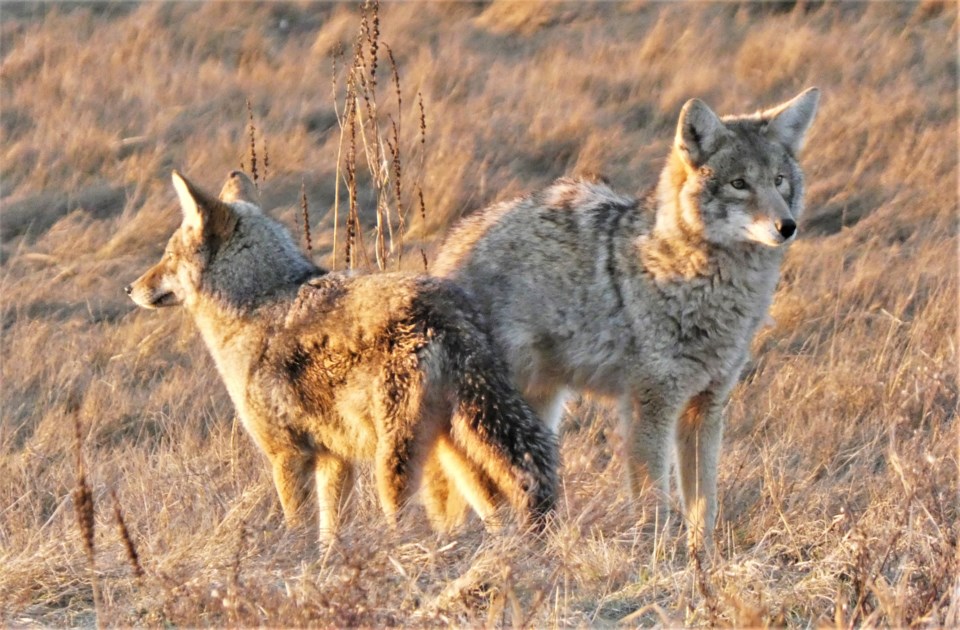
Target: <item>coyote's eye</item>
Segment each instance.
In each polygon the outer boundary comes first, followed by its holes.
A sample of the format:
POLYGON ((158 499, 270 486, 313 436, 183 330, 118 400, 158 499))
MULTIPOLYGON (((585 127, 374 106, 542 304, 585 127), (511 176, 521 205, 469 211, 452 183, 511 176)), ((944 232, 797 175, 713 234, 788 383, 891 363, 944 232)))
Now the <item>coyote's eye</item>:
POLYGON ((783 183, 784 179, 784 177, 782 174, 778 174, 775 179, 775 186, 779 186, 783 183))
POLYGON ((731 181, 730 184, 733 188, 738 190, 742 190, 747 188, 747 184, 744 179, 738 178, 731 181))

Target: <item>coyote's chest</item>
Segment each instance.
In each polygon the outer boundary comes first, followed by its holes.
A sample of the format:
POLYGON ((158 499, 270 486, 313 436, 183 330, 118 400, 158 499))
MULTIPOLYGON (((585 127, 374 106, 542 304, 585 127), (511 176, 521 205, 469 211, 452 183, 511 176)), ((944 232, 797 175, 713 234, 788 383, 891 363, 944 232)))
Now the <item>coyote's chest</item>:
POLYGON ((653 331, 649 330, 650 313, 634 325, 646 328, 636 333, 644 342, 640 352, 655 350, 678 374, 697 373, 716 381, 725 379, 732 371, 738 369, 748 351, 751 339, 771 300, 776 278, 774 271, 763 273, 742 273, 734 275, 711 275, 662 284, 656 288, 657 298, 646 300, 660 325, 653 331))

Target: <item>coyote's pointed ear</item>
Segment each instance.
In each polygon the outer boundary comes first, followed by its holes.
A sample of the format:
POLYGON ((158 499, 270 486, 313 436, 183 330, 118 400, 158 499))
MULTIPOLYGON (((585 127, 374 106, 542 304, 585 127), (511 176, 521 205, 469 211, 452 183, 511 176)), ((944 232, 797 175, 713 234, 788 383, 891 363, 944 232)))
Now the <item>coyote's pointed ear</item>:
POLYGON ((806 133, 812 123, 817 111, 820 95, 819 88, 809 88, 791 100, 776 107, 762 112, 762 118, 768 121, 765 130, 766 135, 782 144, 795 154, 802 148, 806 133))
POLYGON ((236 217, 231 209, 223 202, 212 197, 195 186, 177 171, 173 170, 172 179, 183 213, 183 235, 185 239, 201 239, 222 242, 229 238, 236 224, 236 217))
POLYGON ((223 186, 219 195, 219 199, 227 203, 239 201, 246 202, 259 207, 260 203, 259 198, 259 194, 254 184, 243 171, 235 170, 230 172, 223 186))
POLYGON ((720 140, 725 131, 723 123, 707 105, 698 99, 691 99, 683 106, 680 115, 675 138, 675 147, 687 163, 694 168, 700 167, 717 148, 720 140))

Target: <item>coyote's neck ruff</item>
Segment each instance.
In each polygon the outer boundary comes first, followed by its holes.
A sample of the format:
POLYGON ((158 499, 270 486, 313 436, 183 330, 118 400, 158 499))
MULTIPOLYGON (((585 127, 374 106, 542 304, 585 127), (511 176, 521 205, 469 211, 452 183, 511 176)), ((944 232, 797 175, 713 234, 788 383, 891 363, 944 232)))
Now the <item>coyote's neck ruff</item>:
POLYGON ((702 101, 690 100, 681 112, 672 149, 655 189, 642 201, 619 195, 602 182, 564 179, 526 198, 500 203, 465 219, 447 239, 432 271, 454 279, 471 292, 483 309, 522 389, 551 427, 558 423, 565 389, 571 387, 618 398, 628 450, 626 454, 633 494, 652 484, 665 496, 669 489, 668 470, 675 449, 692 545, 709 542, 716 514, 716 472, 722 428, 721 411, 747 359, 750 342, 767 313, 777 283, 785 245, 793 240, 803 207, 803 177, 796 158, 817 108, 818 92, 813 89, 778 107, 748 116, 719 118, 702 101))

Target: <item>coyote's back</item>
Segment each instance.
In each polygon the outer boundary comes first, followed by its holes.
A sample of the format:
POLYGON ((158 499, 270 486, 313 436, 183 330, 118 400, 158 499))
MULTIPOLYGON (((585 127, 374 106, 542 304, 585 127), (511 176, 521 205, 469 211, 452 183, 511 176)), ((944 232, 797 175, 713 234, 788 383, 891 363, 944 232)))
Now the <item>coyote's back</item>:
POLYGON ((372 460, 380 504, 391 522, 414 489, 423 485, 426 507, 435 527, 450 527, 461 521, 467 504, 486 520, 504 498, 525 519, 537 519, 553 506, 557 445, 513 386, 479 318, 460 289, 440 279, 405 274, 343 275, 320 271, 298 251, 286 231, 254 205, 255 192, 243 173, 233 172, 218 199, 207 195, 175 173, 174 181, 184 213, 183 223, 171 239, 162 260, 126 290, 143 307, 184 305, 197 323, 247 431, 268 457, 285 516, 294 523, 302 518, 303 506, 315 487, 322 535, 330 537, 335 533, 343 490, 350 484, 354 462, 372 460))
POLYGON ((516 380, 538 413, 553 427, 558 423, 566 388, 583 389, 618 399, 626 440, 632 493, 652 483, 664 496, 669 490, 668 471, 675 445, 692 546, 709 541, 716 514, 716 472, 722 428, 721 411, 747 357, 750 342, 765 317, 777 283, 784 245, 792 241, 802 211, 803 179, 796 157, 817 108, 818 92, 810 89, 786 104, 754 115, 719 119, 702 101, 689 101, 681 113, 674 144, 656 189, 641 201, 615 193, 603 182, 563 179, 528 197, 497 204, 466 219, 447 237, 432 272, 455 280, 471 293, 486 315, 516 380))

